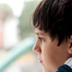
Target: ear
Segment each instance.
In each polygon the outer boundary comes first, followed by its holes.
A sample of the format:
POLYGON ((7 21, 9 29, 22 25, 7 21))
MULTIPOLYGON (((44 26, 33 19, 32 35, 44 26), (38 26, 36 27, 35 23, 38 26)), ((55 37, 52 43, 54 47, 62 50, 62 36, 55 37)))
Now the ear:
POLYGON ((68 53, 71 54, 72 54, 72 36, 71 34, 69 41, 68 53))

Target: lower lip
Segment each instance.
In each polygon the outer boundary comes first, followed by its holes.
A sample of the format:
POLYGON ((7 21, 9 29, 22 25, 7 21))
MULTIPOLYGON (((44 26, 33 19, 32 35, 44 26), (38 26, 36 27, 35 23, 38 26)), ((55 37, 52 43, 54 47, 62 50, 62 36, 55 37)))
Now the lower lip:
POLYGON ((40 63, 42 63, 42 60, 39 60, 40 63))

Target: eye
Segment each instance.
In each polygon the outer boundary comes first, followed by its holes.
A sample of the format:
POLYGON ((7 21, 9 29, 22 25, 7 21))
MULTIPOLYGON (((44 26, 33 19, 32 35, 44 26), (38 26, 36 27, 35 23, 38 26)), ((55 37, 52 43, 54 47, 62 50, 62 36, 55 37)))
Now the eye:
POLYGON ((42 41, 44 41, 44 38, 40 37, 38 38, 42 41))

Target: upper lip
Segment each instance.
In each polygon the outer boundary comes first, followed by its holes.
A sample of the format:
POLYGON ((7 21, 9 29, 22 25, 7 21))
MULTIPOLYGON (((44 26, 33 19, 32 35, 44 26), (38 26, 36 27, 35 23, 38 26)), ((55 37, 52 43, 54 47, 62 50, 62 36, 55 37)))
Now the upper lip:
POLYGON ((38 55, 38 59, 41 61, 42 61, 41 56, 42 55, 38 55))
POLYGON ((40 57, 37 58, 42 61, 40 57))

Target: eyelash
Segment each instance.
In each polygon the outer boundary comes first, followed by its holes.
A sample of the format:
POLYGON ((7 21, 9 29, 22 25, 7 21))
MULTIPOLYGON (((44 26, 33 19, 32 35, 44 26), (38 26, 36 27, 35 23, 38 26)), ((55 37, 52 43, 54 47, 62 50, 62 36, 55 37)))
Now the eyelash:
POLYGON ((44 41, 44 38, 39 37, 40 40, 43 41, 44 41))

